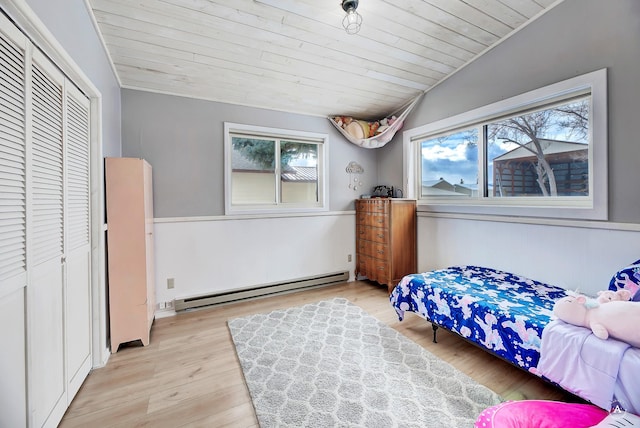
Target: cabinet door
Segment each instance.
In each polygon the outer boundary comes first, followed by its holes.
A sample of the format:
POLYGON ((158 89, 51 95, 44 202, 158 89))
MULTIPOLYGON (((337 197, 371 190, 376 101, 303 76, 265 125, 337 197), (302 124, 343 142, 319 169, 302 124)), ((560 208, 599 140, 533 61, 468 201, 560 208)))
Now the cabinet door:
POLYGON ((144 172, 141 160, 132 158, 106 158, 105 163, 106 191, 108 266, 111 352, 116 352, 120 344, 141 338, 146 328, 147 309, 146 268, 144 193, 144 172))

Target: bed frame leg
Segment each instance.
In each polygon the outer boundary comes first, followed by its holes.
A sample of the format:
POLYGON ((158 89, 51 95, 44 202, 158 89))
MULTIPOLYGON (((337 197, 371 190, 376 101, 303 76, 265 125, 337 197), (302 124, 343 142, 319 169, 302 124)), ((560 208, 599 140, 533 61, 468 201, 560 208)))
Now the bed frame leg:
POLYGON ((436 331, 437 333, 438 326, 436 324, 432 323, 433 335, 433 342, 436 343, 437 343, 437 339, 436 341, 437 335, 436 331))

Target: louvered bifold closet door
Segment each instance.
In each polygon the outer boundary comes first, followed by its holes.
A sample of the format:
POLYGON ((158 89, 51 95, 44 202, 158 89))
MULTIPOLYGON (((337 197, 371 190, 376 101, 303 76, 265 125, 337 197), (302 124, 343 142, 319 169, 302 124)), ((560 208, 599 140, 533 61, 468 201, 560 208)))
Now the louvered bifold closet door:
POLYGON ((65 238, 66 273, 65 292, 65 324, 68 400, 71 400, 88 374, 91 367, 91 306, 90 283, 91 261, 90 234, 90 183, 89 179, 90 157, 90 132, 89 123, 90 103, 86 96, 67 81, 65 99, 65 169, 66 179, 65 238))
POLYGON ((0 250, 0 284, 7 286, 9 279, 24 276, 26 270, 26 178, 25 165, 26 161, 25 140, 24 73, 24 52, 19 49, 5 37, 0 37, 0 90, 2 102, 0 106, 0 250))
POLYGON ((64 76, 39 51, 34 50, 30 75, 31 89, 31 127, 27 139, 30 150, 30 190, 31 216, 27 226, 28 240, 31 244, 27 254, 30 274, 28 289, 29 380, 28 385, 29 390, 31 425, 38 427, 57 424, 66 407, 65 351, 64 347, 63 236, 64 189, 63 100, 64 76))
POLYGON ((0 427, 56 427, 90 369, 92 317, 91 312, 90 101, 63 74, 0 10, 0 326, 0 345, 0 427))
POLYGON ((32 158, 33 244, 32 263, 36 265, 56 258, 60 261, 63 251, 63 145, 63 118, 62 93, 63 81, 54 79, 55 72, 52 67, 46 63, 43 57, 39 62, 34 60, 32 71, 32 158))
POLYGON ((89 100, 77 88, 68 85, 66 96, 66 162, 67 184, 67 206, 66 210, 67 220, 66 231, 67 235, 66 252, 72 251, 89 245, 90 241, 89 220, 90 216, 89 161, 89 107, 89 100))
POLYGON ((26 425, 26 363, 25 288, 27 284, 26 263, 26 160, 25 77, 25 60, 27 39, 0 13, 0 326, 0 343, 2 347, 0 354, 0 427, 18 427, 26 425))

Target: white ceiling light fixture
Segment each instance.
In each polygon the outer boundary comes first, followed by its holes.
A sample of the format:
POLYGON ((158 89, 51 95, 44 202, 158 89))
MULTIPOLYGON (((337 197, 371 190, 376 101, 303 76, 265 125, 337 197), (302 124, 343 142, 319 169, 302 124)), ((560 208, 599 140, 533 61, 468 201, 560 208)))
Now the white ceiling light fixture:
POLYGON ((343 19, 342 24, 348 34, 354 34, 358 33, 362 24, 363 18, 356 10, 358 6, 358 0, 342 0, 342 9, 347 13, 343 19))

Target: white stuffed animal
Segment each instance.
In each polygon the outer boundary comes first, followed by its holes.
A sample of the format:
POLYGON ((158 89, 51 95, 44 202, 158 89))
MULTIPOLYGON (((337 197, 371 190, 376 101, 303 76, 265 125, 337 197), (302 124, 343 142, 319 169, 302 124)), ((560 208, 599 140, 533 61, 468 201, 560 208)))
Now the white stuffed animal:
POLYGON ((607 303, 613 301, 627 301, 631 299, 631 291, 624 289, 620 289, 616 291, 609 290, 603 291, 598 292, 597 302, 602 303, 607 303))
POLYGON ((601 339, 606 339, 610 336, 615 339, 625 342, 640 349, 640 302, 626 301, 612 301, 597 306, 585 305, 588 299, 583 295, 564 297, 556 302, 553 309, 554 316, 567 323, 591 329, 594 335, 601 339))

